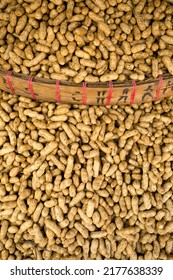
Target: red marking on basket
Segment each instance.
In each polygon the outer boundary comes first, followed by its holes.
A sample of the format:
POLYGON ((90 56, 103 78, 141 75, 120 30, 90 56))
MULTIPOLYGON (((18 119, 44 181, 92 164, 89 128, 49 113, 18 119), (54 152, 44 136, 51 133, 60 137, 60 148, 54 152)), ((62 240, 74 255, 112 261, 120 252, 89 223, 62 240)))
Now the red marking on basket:
POLYGON ((86 89, 86 84, 84 81, 82 84, 82 104, 85 105, 86 105, 87 98, 86 89))
POLYGON ((29 76, 28 82, 28 86, 32 99, 36 100, 36 98, 33 88, 32 84, 33 80, 33 79, 32 75, 30 78, 29 76))
POLYGON ((11 74, 12 76, 13 71, 11 71, 7 73, 6 78, 6 82, 10 90, 13 95, 17 95, 16 94, 12 85, 11 78, 11 74))
POLYGON ((60 82, 58 81, 56 81, 56 103, 59 104, 60 104, 61 100, 60 89, 60 82))
POLYGON ((160 95, 163 85, 163 76, 161 75, 159 75, 159 82, 155 97, 154 96, 154 101, 157 101, 159 99, 160 95))
POLYGON ((106 106, 109 106, 110 105, 113 93, 113 83, 111 82, 109 82, 109 89, 108 96, 106 102, 106 106))
POLYGON ((136 92, 137 87, 136 84, 135 80, 132 80, 132 84, 133 88, 132 86, 132 91, 130 99, 130 104, 133 105, 135 100, 136 92))

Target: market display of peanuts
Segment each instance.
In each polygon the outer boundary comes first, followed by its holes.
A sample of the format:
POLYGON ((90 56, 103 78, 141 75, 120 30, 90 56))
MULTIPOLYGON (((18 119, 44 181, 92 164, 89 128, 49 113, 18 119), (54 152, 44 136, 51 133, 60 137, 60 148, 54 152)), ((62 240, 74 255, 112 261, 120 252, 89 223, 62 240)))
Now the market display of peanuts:
POLYGON ((72 81, 79 83, 83 81, 96 83, 117 80, 122 82, 130 79, 143 81, 142 80, 152 77, 156 78, 160 75, 167 73, 173 74, 173 0, 167 0, 85 0, 43 0, 1 0, 0 5, 0 68, 7 70, 13 69, 15 73, 21 73, 38 77, 72 81))
POLYGON ((107 260, 111 259, 120 260, 173 260, 173 97, 150 103, 128 106, 103 106, 57 105, 53 103, 33 101, 23 97, 19 97, 0 91, 0 260, 22 260, 26 259, 43 260, 107 260))
MULTIPOLYGON (((173 260, 173 97, 141 104, 103 106, 73 105, 34 100, 22 96, 12 95, 2 90, 0 85, 0 260, 173 260)), ((115 81, 122 82, 131 81, 144 81, 158 78, 158 90, 165 74, 173 75, 173 0, 26 0, 0 0, 0 69, 6 70, 10 80, 10 72, 60 81, 69 81, 78 84, 82 82, 93 83, 115 81)), ((8 84, 13 89, 11 79, 8 84)))

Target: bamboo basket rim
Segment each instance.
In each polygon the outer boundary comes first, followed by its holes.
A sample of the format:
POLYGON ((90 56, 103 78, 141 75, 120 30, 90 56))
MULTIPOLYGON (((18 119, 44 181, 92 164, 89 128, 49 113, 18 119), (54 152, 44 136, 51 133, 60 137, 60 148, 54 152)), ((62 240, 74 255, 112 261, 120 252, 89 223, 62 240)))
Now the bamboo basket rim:
POLYGON ((78 84, 73 82, 60 80, 61 81, 45 78, 41 78, 34 76, 25 75, 21 73, 16 73, 11 70, 7 71, 0 69, 0 89, 10 93, 34 99, 34 100, 43 101, 55 102, 59 104, 63 103, 85 105, 99 105, 106 106, 120 104, 118 105, 138 104, 146 102, 156 101, 163 98, 173 96, 173 75, 167 73, 156 78, 151 77, 141 81, 128 80, 124 82, 114 81, 102 83, 103 82, 91 83, 82 82, 78 84))
MULTIPOLYGON (((76 83, 69 81, 59 80, 60 84, 64 86, 69 86, 82 88, 81 87, 84 82, 89 88, 99 88, 99 87, 103 88, 103 87, 107 88, 109 82, 105 82, 89 83, 84 81, 81 83, 76 83)), ((20 78, 27 81, 31 75, 26 75, 21 73, 17 73, 11 70, 7 71, 2 69, 0 69, 0 73, 6 74, 11 71, 12 71, 12 77, 20 78)), ((33 78, 33 82, 36 82, 50 84, 55 84, 56 80, 52 79, 45 78, 41 78, 34 76, 32 76, 33 78)), ((129 80, 122 82, 114 80, 112 81, 114 87, 130 87, 132 83, 133 80, 129 80)), ((142 85, 152 83, 154 83, 158 81, 158 78, 155 78, 151 77, 141 81, 135 81, 136 83, 136 85, 142 85)), ((167 74, 159 75, 162 76, 163 80, 172 78, 173 80, 173 75, 172 75, 168 73, 167 74)))

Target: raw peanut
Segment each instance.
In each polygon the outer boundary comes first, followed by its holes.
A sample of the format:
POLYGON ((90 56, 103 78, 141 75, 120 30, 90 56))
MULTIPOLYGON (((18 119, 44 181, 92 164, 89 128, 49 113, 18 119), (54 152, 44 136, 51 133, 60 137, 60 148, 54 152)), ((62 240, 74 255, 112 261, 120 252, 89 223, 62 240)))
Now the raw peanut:
POLYGON ((86 52, 81 50, 76 50, 75 55, 80 58, 89 59, 90 59, 90 55, 86 52))
POLYGON ((92 219, 91 219, 80 209, 78 209, 78 212, 80 216, 82 221, 83 221, 86 226, 88 225, 92 225, 92 219))
POLYGON ((107 232, 105 231, 97 231, 95 232, 91 232, 91 238, 101 238, 107 236, 107 232))
POLYGON ((84 198, 85 194, 82 190, 81 192, 80 192, 76 195, 77 196, 73 198, 70 203, 70 207, 71 207, 77 204, 78 203, 84 198))
POLYGON ((82 72, 78 72, 80 73, 76 75, 73 79, 74 82, 77 83, 81 83, 83 80, 87 75, 87 71, 85 70, 80 71, 82 72))
POLYGON ((21 65, 22 64, 22 60, 19 56, 14 53, 15 52, 10 51, 9 54, 9 56, 16 64, 21 65))
POLYGON ((50 48, 46 46, 40 44, 36 44, 35 49, 36 51, 45 53, 49 53, 50 52, 50 48))
POLYGON ((88 231, 83 225, 78 222, 77 221, 74 225, 74 226, 83 237, 83 238, 87 239, 88 237, 88 231))
POLYGON ((21 42, 25 42, 27 39, 32 29, 32 26, 29 24, 27 24, 25 28, 22 32, 19 37, 19 39, 21 42))
POLYGON ((94 179, 93 184, 93 189, 95 190, 99 190, 100 189, 104 179, 104 176, 103 175, 99 175, 98 177, 94 179))
POLYGON ((138 44, 134 46, 131 48, 132 53, 137 53, 143 51, 146 47, 146 45, 144 44, 138 44))
POLYGON ((137 23, 138 26, 141 31, 143 31, 147 28, 146 27, 145 23, 140 13, 136 13, 135 16, 137 23))
POLYGON ((161 38, 165 43, 173 45, 173 36, 164 35, 164 36, 161 37, 161 38))
POLYGON ((131 32, 131 30, 128 24, 123 22, 120 24, 120 27, 124 33, 129 35, 131 32))
POLYGON ((91 60, 84 59, 80 59, 81 66, 82 65, 88 67, 95 68, 96 66, 96 62, 91 60))
POLYGON ((100 81, 103 82, 112 81, 113 80, 117 80, 118 78, 118 74, 115 72, 110 72, 106 74, 105 74, 100 77, 100 81))
POLYGON ((164 56, 163 55, 162 60, 163 62, 166 67, 171 75, 173 75, 173 63, 170 57, 164 56))
POLYGON ((74 4, 75 3, 71 0, 69 2, 68 0, 67 6, 66 15, 68 20, 70 20, 71 19, 73 15, 74 4))
POLYGON ((65 80, 63 81, 68 80, 68 78, 65 74, 51 73, 50 77, 51 75, 51 79, 56 80, 65 80))
POLYGON ((89 75, 88 75, 84 78, 87 83, 98 83, 99 82, 99 78, 95 76, 89 75))
POLYGON ((32 13, 36 10, 41 6, 41 0, 36 1, 38 2, 34 2, 30 4, 30 5, 26 7, 26 12, 28 13, 32 13))
POLYGON ((71 155, 68 157, 67 164, 64 175, 65 178, 70 178, 72 173, 74 161, 74 159, 71 155))
POLYGON ((98 23, 98 27, 100 31, 104 32, 107 37, 110 35, 111 31, 111 30, 109 26, 110 25, 105 24, 107 23, 100 21, 98 23))
POLYGON ((158 59, 153 59, 152 62, 152 74, 154 78, 157 78, 159 73, 159 69, 157 68, 159 68, 159 64, 158 59))
POLYGON ((70 77, 75 77, 77 75, 77 71, 76 71, 72 69, 66 68, 62 68, 61 71, 62 73, 70 77))
POLYGON ((22 32, 25 27, 27 23, 27 16, 26 15, 22 15, 19 19, 16 26, 16 30, 15 28, 17 34, 20 34, 21 32, 21 30, 22 32))
POLYGON ((90 218, 91 218, 94 212, 95 204, 94 200, 89 200, 88 203, 86 211, 87 216, 90 218))
POLYGON ((26 221, 21 225, 20 230, 21 233, 25 232, 28 228, 32 227, 33 223, 33 221, 32 220, 28 220, 26 221))
POLYGON ((50 154, 53 150, 57 148, 57 142, 53 141, 49 143, 45 146, 45 147, 40 153, 40 155, 44 157, 50 154))
POLYGON ((46 54, 42 52, 43 53, 39 53, 36 57, 29 61, 25 60, 23 62, 24 66, 29 67, 35 66, 36 65, 43 60, 46 56, 46 54))
POLYGON ((56 223, 48 219, 46 219, 45 222, 46 227, 52 231, 57 237, 60 236, 61 231, 60 227, 56 225, 56 223))

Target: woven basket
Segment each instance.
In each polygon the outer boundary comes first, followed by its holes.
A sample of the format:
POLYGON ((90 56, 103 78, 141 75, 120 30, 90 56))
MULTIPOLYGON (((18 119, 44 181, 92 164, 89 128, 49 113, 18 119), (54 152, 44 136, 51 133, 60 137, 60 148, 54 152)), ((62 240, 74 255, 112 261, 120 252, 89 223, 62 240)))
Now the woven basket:
POLYGON ((167 97, 173 96, 173 76, 167 74, 156 79, 148 79, 141 82, 129 81, 122 83, 115 81, 107 83, 87 83, 77 84, 65 81, 56 81, 54 80, 27 76, 22 74, 17 74, 12 72, 7 72, 3 70, 0 70, 0 89, 21 96, 30 97, 35 100, 56 102, 59 103, 80 104, 87 105, 101 105, 130 104, 154 101, 167 97))

